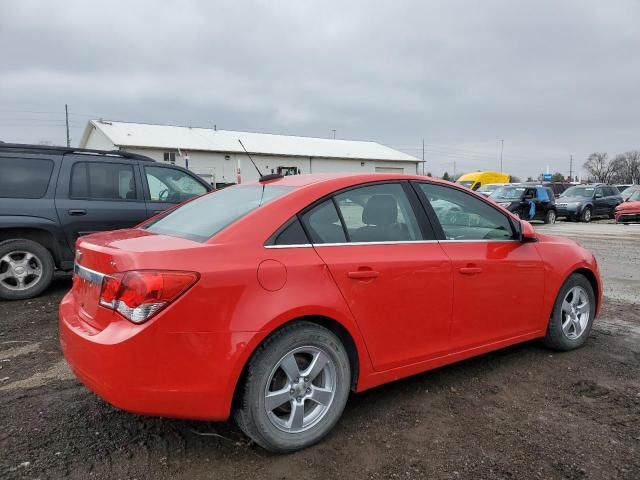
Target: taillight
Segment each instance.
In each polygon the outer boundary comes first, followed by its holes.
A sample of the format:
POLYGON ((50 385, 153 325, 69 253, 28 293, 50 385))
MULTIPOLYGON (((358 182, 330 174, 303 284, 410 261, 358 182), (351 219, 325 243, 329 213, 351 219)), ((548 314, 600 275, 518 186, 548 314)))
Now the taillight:
POLYGON ((157 313, 176 299, 196 282, 200 276, 194 272, 159 271, 141 270, 108 275, 103 278, 99 303, 102 306, 116 311, 131 321, 138 324, 147 321, 157 313))

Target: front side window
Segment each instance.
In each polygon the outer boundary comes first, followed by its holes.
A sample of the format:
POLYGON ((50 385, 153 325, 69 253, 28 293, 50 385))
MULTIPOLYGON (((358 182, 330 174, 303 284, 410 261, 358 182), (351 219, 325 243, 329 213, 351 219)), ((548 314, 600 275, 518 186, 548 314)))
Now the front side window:
POLYGON ((578 197, 591 198, 594 194, 595 187, 581 186, 575 186, 571 187, 564 192, 562 196, 565 197, 578 197))
POLYGON ((510 240, 515 238, 512 226, 507 216, 478 198, 454 188, 437 185, 420 183, 419 187, 425 194, 435 213, 438 220, 441 225, 447 240, 510 240))
POLYGON ((190 175, 182 171, 175 168, 151 167, 145 167, 145 172, 149 190, 150 200, 171 203, 180 203, 193 197, 205 193, 207 190, 204 186, 190 175))
POLYGON ((4 157, 0 159, 0 198, 16 198, 33 199, 42 198, 46 192, 54 165, 53 161, 45 159, 23 158, 8 158, 4 157))
POLYGON ((205 241, 224 228, 265 204, 293 189, 291 187, 264 185, 247 185, 230 187, 198 198, 177 208, 147 224, 144 229, 155 233, 181 237, 197 241, 205 241))
POLYGON ((81 199, 108 200, 135 200, 137 197, 133 167, 127 164, 96 162, 78 162, 73 165, 71 175, 70 198, 81 199))

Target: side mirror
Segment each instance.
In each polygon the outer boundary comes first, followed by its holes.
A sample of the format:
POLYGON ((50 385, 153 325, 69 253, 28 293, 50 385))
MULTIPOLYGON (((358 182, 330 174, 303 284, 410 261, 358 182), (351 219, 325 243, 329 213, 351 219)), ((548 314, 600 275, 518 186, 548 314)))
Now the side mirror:
POLYGON ((537 235, 534 229, 530 223, 521 219, 521 242, 537 242, 537 235))

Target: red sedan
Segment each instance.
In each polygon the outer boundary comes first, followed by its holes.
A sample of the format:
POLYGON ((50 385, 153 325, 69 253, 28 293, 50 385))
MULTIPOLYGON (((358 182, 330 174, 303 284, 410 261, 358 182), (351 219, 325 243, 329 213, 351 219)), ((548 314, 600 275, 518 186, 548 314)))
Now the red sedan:
POLYGON ((615 218, 617 223, 627 224, 630 223, 640 223, 640 190, 637 190, 624 202, 616 207, 615 212, 615 218))
POLYGON ((337 423, 351 391, 358 392, 407 376, 538 337, 553 349, 570 350, 584 345, 600 305, 602 288, 595 256, 570 240, 539 234, 501 207, 462 187, 424 177, 383 174, 293 176, 232 187, 194 199, 133 229, 91 235, 78 239, 73 287, 60 304, 60 341, 68 363, 86 386, 115 406, 135 413, 221 421, 233 416, 243 431, 260 445, 272 451, 292 451, 318 442, 337 423))

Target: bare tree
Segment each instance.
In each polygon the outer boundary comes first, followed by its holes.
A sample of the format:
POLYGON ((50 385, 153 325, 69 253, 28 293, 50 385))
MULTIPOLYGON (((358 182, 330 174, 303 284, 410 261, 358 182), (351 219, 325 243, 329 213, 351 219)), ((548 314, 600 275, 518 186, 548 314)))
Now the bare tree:
POLYGON ((634 150, 616 156, 612 161, 613 175, 613 180, 618 183, 640 183, 640 151, 634 150))
POLYGON ((610 183, 614 174, 613 163, 615 162, 609 162, 607 153, 601 153, 597 152, 591 154, 583 166, 589 173, 595 182, 610 183))

